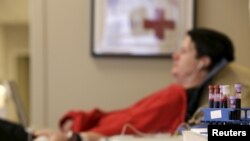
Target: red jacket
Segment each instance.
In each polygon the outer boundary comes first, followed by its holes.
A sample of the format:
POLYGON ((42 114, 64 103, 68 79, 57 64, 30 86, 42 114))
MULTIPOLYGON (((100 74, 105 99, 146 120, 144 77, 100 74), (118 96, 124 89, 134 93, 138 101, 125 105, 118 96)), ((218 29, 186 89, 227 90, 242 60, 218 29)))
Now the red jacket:
MULTIPOLYGON (((108 136, 120 134, 122 132, 122 128, 127 124, 131 125, 138 130, 145 133, 156 133, 163 132, 174 133, 178 126, 185 120, 186 108, 186 93, 183 87, 176 85, 171 85, 156 92, 155 92, 139 101, 133 105, 125 109, 108 112, 105 112, 98 109, 94 109, 90 112, 80 111, 70 111, 64 115, 60 121, 60 128, 68 120, 73 120, 72 130, 76 132, 89 131, 96 132, 108 136)), ((131 134, 135 133, 131 130, 126 130, 126 134, 131 134)))

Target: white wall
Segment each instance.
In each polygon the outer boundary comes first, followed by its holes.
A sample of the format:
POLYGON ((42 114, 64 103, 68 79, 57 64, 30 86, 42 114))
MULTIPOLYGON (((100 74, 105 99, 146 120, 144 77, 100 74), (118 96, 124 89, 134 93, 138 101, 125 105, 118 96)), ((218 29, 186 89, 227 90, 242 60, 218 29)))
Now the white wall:
MULTIPOLYGON (((42 127, 46 126, 56 128, 58 120, 63 113, 72 108, 88 110, 94 107, 100 107, 106 110, 110 110, 125 107, 133 103, 142 97, 152 92, 169 84, 172 80, 170 73, 171 62, 167 59, 124 59, 111 58, 99 59, 93 58, 90 54, 90 0, 37 0, 31 2, 31 35, 30 43, 31 47, 31 79, 32 111, 32 126, 38 127, 42 127)), ((245 61, 247 48, 250 46, 249 41, 249 26, 246 27, 247 10, 245 10, 246 0, 237 1, 233 0, 198 0, 199 11, 198 20, 199 26, 215 27, 233 35, 238 34, 232 37, 237 43, 237 48, 242 54, 237 56, 237 61, 244 65, 250 66, 249 62, 245 61), (231 23, 227 22, 227 14, 230 14, 231 23), (225 10, 225 5, 235 6, 225 10), (234 10, 234 14, 228 12, 234 10), (229 24, 234 26, 225 27, 229 24)))

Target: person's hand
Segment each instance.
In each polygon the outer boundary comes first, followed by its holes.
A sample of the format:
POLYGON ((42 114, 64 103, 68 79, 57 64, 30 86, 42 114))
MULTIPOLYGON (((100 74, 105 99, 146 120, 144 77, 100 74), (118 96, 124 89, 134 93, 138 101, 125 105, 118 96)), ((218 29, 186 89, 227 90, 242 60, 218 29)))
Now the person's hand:
MULTIPOLYGON (((46 129, 45 130, 41 130, 34 132, 34 135, 38 137, 42 136, 47 137, 48 141, 66 141, 68 140, 66 134, 62 133, 64 132, 50 130, 46 129)), ((34 141, 36 141, 35 139, 34 141)))
POLYGON ((61 128, 61 129, 63 132, 67 132, 70 131, 72 126, 73 122, 72 120, 67 120, 63 125, 61 128))

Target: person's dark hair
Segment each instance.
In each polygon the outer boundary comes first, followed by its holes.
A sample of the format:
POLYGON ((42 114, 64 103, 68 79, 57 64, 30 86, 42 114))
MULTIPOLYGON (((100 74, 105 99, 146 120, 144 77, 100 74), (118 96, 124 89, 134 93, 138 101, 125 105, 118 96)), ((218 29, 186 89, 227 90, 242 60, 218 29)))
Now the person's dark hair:
POLYGON ((234 61, 235 57, 234 56, 234 46, 230 38, 226 35, 220 32, 214 30, 202 28, 196 28, 198 29, 193 29, 187 32, 187 35, 189 35, 194 43, 195 43, 195 47, 197 51, 197 57, 207 56, 211 58, 211 64, 208 69, 210 69, 214 67, 216 63, 222 60, 222 59, 226 59, 229 62, 234 61))

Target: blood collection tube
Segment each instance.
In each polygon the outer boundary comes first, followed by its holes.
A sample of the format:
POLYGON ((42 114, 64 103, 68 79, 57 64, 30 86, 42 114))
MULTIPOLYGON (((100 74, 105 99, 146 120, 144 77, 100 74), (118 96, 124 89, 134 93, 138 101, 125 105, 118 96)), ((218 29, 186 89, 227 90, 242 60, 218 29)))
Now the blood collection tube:
MULTIPOLYGON (((230 95, 229 98, 229 107, 233 109, 237 108, 236 107, 236 99, 235 95, 230 95)), ((234 111, 232 111, 230 115, 230 119, 233 120, 237 119, 236 118, 236 115, 234 111)))
POLYGON ((219 85, 214 85, 214 108, 220 108, 220 90, 219 85))
POLYGON ((209 102, 209 108, 214 108, 214 89, 213 85, 209 85, 208 87, 209 91, 209 98, 208 96, 209 102))
MULTIPOLYGON (((235 108, 241 108, 241 99, 242 89, 242 85, 240 84, 236 84, 234 85, 235 89, 235 108)), ((241 110, 237 109, 239 110, 236 110, 236 118, 239 119, 241 118, 241 110)))
POLYGON ((228 97, 230 93, 230 89, 229 85, 220 85, 220 89, 221 97, 220 98, 221 106, 219 107, 224 108, 228 108, 228 97))
POLYGON ((220 97, 219 95, 220 99, 220 108, 224 107, 223 106, 223 99, 222 86, 224 85, 219 85, 219 93, 220 97))

